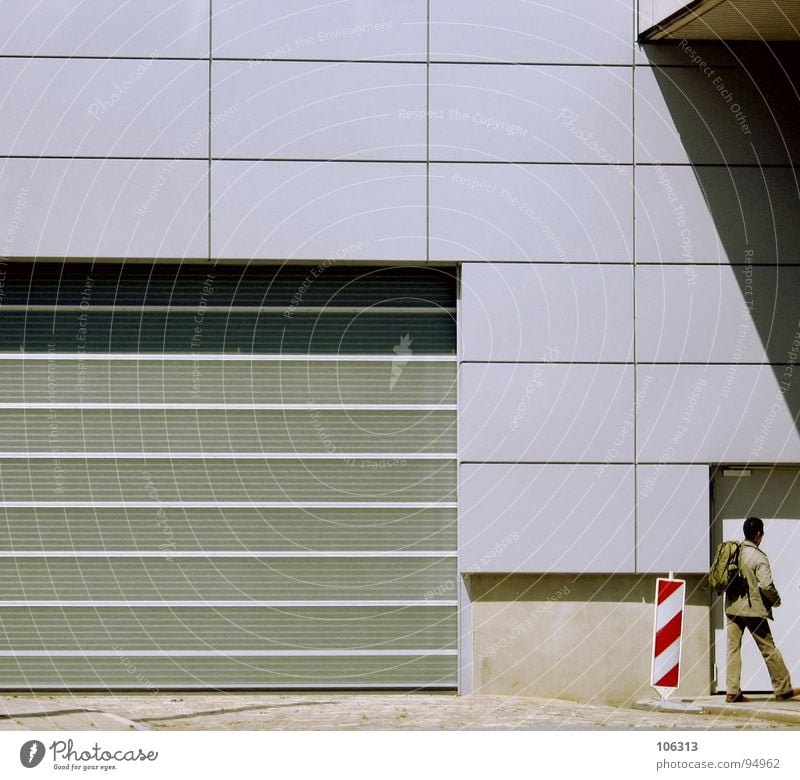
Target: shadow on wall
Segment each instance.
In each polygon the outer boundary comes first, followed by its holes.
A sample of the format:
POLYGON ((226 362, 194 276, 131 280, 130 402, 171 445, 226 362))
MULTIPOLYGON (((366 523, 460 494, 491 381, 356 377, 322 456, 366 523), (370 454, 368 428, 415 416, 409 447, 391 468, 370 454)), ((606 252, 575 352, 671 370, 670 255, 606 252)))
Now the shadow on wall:
MULTIPOLYGON (((578 574, 569 574, 486 574, 467 576, 467 587, 472 601, 493 602, 509 602, 553 604, 570 601, 599 603, 608 605, 627 604, 646 604, 653 608, 655 580, 652 574, 634 575, 578 574)), ((689 584, 686 594, 686 605, 708 607, 710 596, 705 578, 695 577, 689 584)))
MULTIPOLYGON (((771 362, 789 413, 797 426, 800 409, 800 370, 794 371, 794 362, 800 358, 796 338, 800 328, 800 194, 797 164, 800 159, 800 43, 764 44, 681 42, 642 46, 654 70, 640 69, 637 124, 637 162, 652 164, 640 169, 639 208, 645 212, 636 225, 640 261, 683 264, 688 282, 686 289, 695 294, 692 309, 708 309, 701 317, 714 354, 711 362, 727 364, 771 362), (708 263, 722 267, 702 269, 708 263), (656 219, 663 225, 657 234, 656 219)), ((687 324, 686 360, 705 363, 707 357, 690 354, 695 333, 687 324)), ((776 399, 754 399, 760 417, 776 399)), ((751 384, 753 374, 737 376, 734 381, 751 384)), ((671 322, 665 310, 664 327, 679 328, 681 323, 671 322)), ((742 398, 751 399, 750 387, 742 387, 742 398)))

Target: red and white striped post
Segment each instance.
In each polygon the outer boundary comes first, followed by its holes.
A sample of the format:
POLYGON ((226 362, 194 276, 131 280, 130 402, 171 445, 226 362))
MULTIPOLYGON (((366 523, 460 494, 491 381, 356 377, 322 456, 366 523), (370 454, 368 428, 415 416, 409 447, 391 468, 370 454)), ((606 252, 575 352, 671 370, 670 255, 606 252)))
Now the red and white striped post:
POLYGON ((683 615, 685 596, 685 581, 674 579, 671 572, 669 578, 657 578, 656 585, 653 652, 651 670, 651 686, 655 688, 664 701, 679 687, 683 615))

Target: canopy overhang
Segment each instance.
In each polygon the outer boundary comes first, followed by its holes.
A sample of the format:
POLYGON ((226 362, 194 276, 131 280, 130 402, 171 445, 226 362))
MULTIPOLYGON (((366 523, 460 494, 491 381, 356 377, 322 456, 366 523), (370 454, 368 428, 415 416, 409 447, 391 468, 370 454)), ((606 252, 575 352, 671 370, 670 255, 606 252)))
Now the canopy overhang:
POLYGON ((642 0, 640 4, 640 40, 647 42, 663 40, 782 41, 800 41, 800 0, 695 0, 686 4, 672 0, 642 0))

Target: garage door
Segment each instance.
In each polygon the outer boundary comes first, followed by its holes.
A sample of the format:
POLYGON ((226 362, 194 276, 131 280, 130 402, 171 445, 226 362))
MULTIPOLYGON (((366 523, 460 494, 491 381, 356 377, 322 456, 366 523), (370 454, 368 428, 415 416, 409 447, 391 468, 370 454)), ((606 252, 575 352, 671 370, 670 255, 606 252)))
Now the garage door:
POLYGON ((0 686, 4 688, 454 688, 457 680, 455 403, 455 280, 448 269, 340 267, 327 263, 302 267, 40 263, 7 265, 0 289, 0 686))

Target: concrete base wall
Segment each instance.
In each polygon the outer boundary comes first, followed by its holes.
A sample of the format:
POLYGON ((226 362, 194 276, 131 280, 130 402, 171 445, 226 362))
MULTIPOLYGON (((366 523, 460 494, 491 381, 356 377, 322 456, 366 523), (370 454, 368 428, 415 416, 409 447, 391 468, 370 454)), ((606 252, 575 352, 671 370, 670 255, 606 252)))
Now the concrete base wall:
MULTIPOLYGON (((628 575, 497 575, 470 575, 467 585, 472 603, 473 637, 472 651, 474 692, 549 697, 585 702, 624 705, 640 698, 657 695, 649 685, 653 633, 655 576, 628 575)), ((712 691, 710 598, 705 579, 698 576, 688 577, 684 620, 681 683, 676 696, 705 695, 712 691)))

